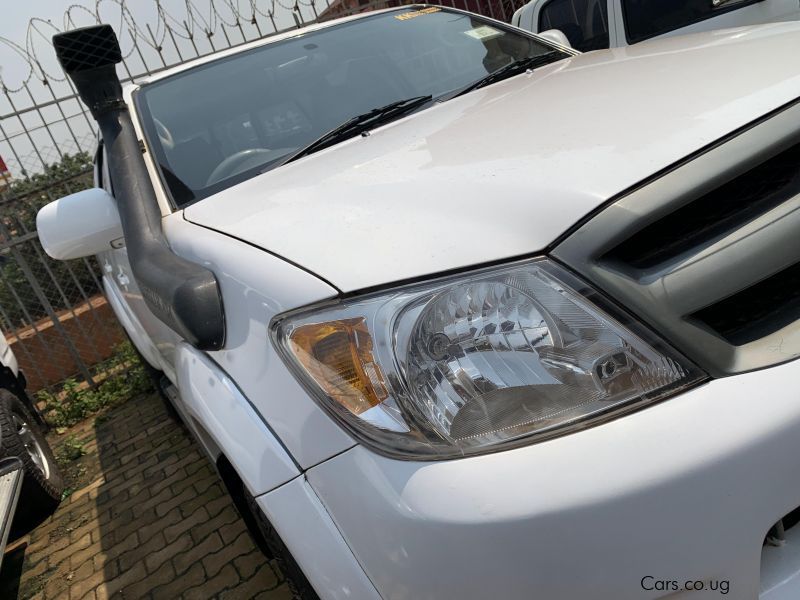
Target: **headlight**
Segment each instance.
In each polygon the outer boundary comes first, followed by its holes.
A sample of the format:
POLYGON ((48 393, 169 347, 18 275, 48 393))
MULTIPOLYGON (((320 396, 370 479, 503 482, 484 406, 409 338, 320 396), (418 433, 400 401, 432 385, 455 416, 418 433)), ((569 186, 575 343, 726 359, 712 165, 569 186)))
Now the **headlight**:
POLYGON ((326 408, 359 439, 386 455, 420 458, 446 458, 501 449, 581 428, 613 415, 656 401, 698 382, 703 373, 675 351, 614 312, 600 296, 557 265, 543 258, 296 311, 276 318, 271 331, 287 363, 326 408))

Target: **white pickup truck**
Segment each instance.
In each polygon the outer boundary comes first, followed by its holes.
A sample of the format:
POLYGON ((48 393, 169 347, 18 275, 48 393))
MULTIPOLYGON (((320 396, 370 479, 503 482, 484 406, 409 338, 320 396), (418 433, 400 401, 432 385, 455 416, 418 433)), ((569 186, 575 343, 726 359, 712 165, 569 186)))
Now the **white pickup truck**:
POLYGON ((562 33, 572 47, 584 52, 592 50, 626 46, 656 37, 796 19, 800 18, 800 1, 796 0, 532 0, 514 12, 512 24, 535 33, 548 32, 555 37, 562 33))
POLYGON ((800 23, 783 23, 647 42, 634 48, 578 54, 512 26, 453 9, 417 5, 395 8, 290 31, 169 69, 122 88, 115 68, 121 52, 109 25, 75 30, 53 38, 61 63, 98 122, 102 136, 94 189, 60 199, 38 213, 39 238, 50 256, 65 259, 97 254, 110 304, 147 362, 164 373, 177 409, 216 467, 257 540, 283 562, 303 599, 626 599, 671 596, 800 598, 800 397, 800 235, 800 23))

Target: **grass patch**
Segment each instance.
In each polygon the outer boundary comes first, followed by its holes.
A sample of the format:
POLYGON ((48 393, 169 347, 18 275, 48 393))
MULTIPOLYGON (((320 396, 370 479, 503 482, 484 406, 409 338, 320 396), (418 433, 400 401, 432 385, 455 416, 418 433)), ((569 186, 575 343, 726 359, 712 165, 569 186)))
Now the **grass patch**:
POLYGON ((85 444, 79 440, 75 435, 68 435, 63 441, 56 456, 59 466, 63 466, 68 463, 77 460, 82 456, 86 455, 85 444))
POLYGON ((46 421, 56 429, 69 427, 106 408, 118 405, 142 393, 152 389, 152 382, 139 359, 133 347, 128 341, 117 346, 114 354, 97 368, 99 383, 93 388, 69 378, 62 385, 61 389, 55 392, 43 391, 37 395, 39 401, 44 403, 43 413, 46 421))

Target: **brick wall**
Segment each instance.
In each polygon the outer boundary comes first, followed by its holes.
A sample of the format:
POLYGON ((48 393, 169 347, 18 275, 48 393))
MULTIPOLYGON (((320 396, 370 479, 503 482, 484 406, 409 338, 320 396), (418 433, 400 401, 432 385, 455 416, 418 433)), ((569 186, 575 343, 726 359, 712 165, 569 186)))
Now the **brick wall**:
POLYGON ((61 381, 68 377, 79 375, 80 369, 70 351, 65 335, 84 364, 94 365, 111 356, 115 346, 124 340, 124 334, 110 306, 102 295, 98 295, 68 311, 62 311, 57 315, 62 332, 49 317, 38 321, 34 327, 25 328, 6 335, 10 345, 27 380, 29 392, 33 392, 61 381))

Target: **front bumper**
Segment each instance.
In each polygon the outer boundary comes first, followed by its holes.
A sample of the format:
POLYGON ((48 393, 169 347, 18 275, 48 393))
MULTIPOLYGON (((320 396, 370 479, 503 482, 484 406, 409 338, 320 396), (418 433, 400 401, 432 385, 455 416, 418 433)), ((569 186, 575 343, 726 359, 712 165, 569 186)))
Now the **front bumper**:
POLYGON ((714 381, 634 414, 588 430, 516 450, 446 462, 403 462, 382 457, 359 446, 307 471, 307 477, 363 569, 384 599, 423 599, 606 598, 612 600, 661 597, 800 598, 800 557, 790 529, 786 546, 765 552, 762 578, 762 543, 771 525, 800 504, 800 360, 785 365, 714 381), (703 583, 706 591, 685 591, 686 581, 703 583))

